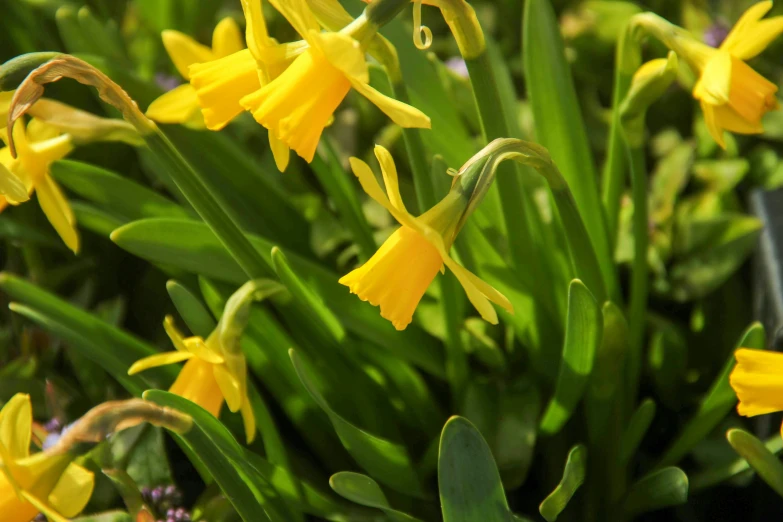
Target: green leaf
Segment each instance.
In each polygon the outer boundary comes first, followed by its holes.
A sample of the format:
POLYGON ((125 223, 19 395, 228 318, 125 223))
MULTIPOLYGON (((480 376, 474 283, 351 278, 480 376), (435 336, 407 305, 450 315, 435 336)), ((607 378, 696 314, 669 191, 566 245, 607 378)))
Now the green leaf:
POLYGON ((687 475, 678 467, 667 467, 650 473, 631 486, 623 502, 623 508, 627 514, 631 516, 685 503, 688 499, 689 483, 687 475))
POLYGON ((617 413, 618 400, 618 391, 622 390, 624 373, 623 371, 626 355, 628 351, 628 325, 622 311, 613 302, 605 302, 602 308, 603 324, 603 333, 601 343, 596 353, 594 367, 591 375, 586 397, 586 409, 589 437, 592 444, 608 443, 613 445, 614 441, 606 441, 602 438, 612 415, 617 413))
POLYGON ((115 378, 132 394, 139 395, 146 387, 160 387, 173 381, 177 369, 171 365, 154 369, 135 376, 127 376, 127 370, 137 360, 159 352, 154 348, 129 334, 39 288, 34 285, 8 273, 0 273, 0 288, 11 299, 21 304, 14 305, 14 309, 71 344, 73 349, 80 350, 85 356, 98 364, 115 378))
POLYGON ((386 497, 378 484, 371 478, 362 474, 350 472, 340 472, 331 476, 329 483, 332 489, 343 497, 353 502, 369 507, 380 509, 387 515, 392 522, 421 522, 420 520, 395 509, 391 508, 386 497))
MULTIPOLYGON (((153 262, 174 266, 218 280, 239 284, 244 283, 248 278, 205 224, 193 221, 168 219, 146 219, 127 224, 113 232, 112 240, 130 252, 153 262)), ((398 333, 389 322, 380 317, 376 309, 351 295, 346 288, 339 284, 337 275, 305 258, 289 253, 288 259, 292 267, 304 281, 322 296, 329 307, 346 327, 362 338, 379 344, 398 356, 436 375, 444 375, 442 350, 438 344, 421 330, 412 326, 398 333)), ((271 266, 271 250, 275 245, 266 239, 255 236, 248 236, 252 244, 271 266)))
POLYGON ((728 431, 727 438, 732 447, 738 454, 742 456, 767 484, 780 495, 783 496, 783 463, 765 446, 763 442, 748 432, 738 429, 733 429, 728 431))
POLYGON ((76 200, 70 202, 71 207, 75 215, 79 228, 89 230, 103 237, 109 237, 112 231, 128 222, 117 216, 103 210, 99 209, 92 205, 81 201, 76 200))
POLYGON ((615 270, 598 189, 598 178, 586 131, 566 56, 563 40, 554 10, 549 0, 526 0, 522 32, 524 69, 527 91, 533 111, 537 140, 551 152, 552 158, 561 170, 574 195, 575 200, 597 255, 609 296, 615 295, 616 279, 615 270))
POLYGON ((206 339, 216 327, 217 323, 207 309, 197 297, 187 288, 175 280, 169 280, 166 284, 167 291, 171 299, 177 310, 193 334, 206 339))
POLYGON ((295 304, 305 318, 309 319, 309 324, 326 343, 339 343, 345 338, 346 334, 341 324, 329 308, 325 306, 320 297, 315 294, 292 268, 285 255, 279 248, 273 247, 271 253, 274 268, 280 280, 293 296, 295 304))
MULTIPOLYGON (((737 397, 729 382, 729 376, 735 363, 733 350, 721 371, 702 400, 696 413, 688 422, 661 459, 657 466, 662 467, 678 463, 695 445, 713 431, 726 416, 737 402, 737 397)), ((754 323, 745 331, 736 345, 736 348, 751 348, 760 350, 766 348, 765 329, 760 323, 754 323)))
POLYGON ((129 474, 121 470, 103 470, 103 472, 114 484, 120 494, 131 516, 135 518, 140 516, 145 516, 149 514, 149 508, 145 505, 139 489, 138 485, 129 474))
POLYGON ((142 218, 167 217, 187 219, 193 217, 181 207, 153 191, 135 182, 104 169, 78 161, 60 160, 51 165, 51 175, 60 183, 73 192, 97 205, 109 213, 126 218, 125 222, 142 218))
POLYGON ((438 477, 441 505, 444 522, 511 522, 513 519, 506 500, 499 473, 492 456, 491 450, 477 429, 466 418, 454 416, 445 424, 441 435, 438 462, 438 477))
POLYGON ((568 420, 585 392, 592 370, 596 351, 601 342, 603 322, 602 310, 590 292, 581 281, 574 279, 569 286, 565 339, 563 345, 563 354, 554 394, 547 407, 540 423, 542 433, 550 435, 558 432, 568 420))
POLYGON ((294 350, 290 350, 289 355, 299 378, 307 391, 328 416, 342 443, 358 464, 381 482, 398 491, 418 497, 424 496, 422 486, 405 447, 399 443, 378 437, 353 425, 331 408, 313 383, 312 370, 294 350))
MULTIPOLYGON (((690 480, 690 489, 694 493, 739 476, 749 470, 751 466, 745 458, 739 457, 738 459, 723 465, 708 468, 692 476, 690 480)), ((783 439, 778 432, 776 433, 766 441, 764 445, 769 452, 776 456, 783 449, 783 439)))
POLYGON ((569 452, 566 462, 561 481, 552 493, 543 500, 539 507, 540 514, 549 522, 555 521, 559 515, 565 508, 579 487, 583 484, 586 475, 587 455, 587 450, 585 446, 580 444, 573 447, 569 452))
POLYGON ((139 426, 122 431, 113 436, 111 447, 113 466, 125 471, 134 482, 141 486, 153 487, 172 483, 173 479, 169 465, 162 429, 144 424, 139 426))
POLYGON ((654 401, 648 398, 643 400, 632 416, 624 433, 623 434, 618 454, 621 465, 626 465, 633 456, 647 431, 655 415, 656 409, 656 405, 654 401))
POLYGON ((202 461, 245 522, 287 522, 291 520, 290 515, 279 494, 247 459, 242 448, 232 436, 226 427, 204 409, 185 399, 176 395, 158 390, 149 390, 144 393, 144 398, 161 406, 171 407, 189 415, 193 418, 194 425, 187 433, 180 435, 172 434, 183 441, 202 461))

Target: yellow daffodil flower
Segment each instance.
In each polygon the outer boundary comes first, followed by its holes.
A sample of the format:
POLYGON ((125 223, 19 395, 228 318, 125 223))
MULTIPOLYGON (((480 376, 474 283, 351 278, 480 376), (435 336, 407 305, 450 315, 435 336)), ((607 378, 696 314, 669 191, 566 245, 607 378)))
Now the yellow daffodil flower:
POLYGON ((53 454, 42 452, 31 455, 30 450, 32 423, 32 408, 29 395, 19 393, 10 399, 0 411, 0 513, 4 522, 30 522, 41 512, 54 522, 64 522, 80 513, 91 497, 94 485, 94 473, 74 463, 71 454, 53 454))
POLYGON ((724 130, 742 134, 756 134, 764 131, 760 120, 767 112, 778 108, 779 104, 775 96, 778 87, 745 63, 759 54, 776 38, 783 32, 783 16, 761 20, 773 5, 773 1, 763 1, 752 6, 745 12, 717 50, 695 39, 680 29, 665 23, 653 15, 647 17, 654 20, 650 26, 666 27, 661 34, 655 33, 687 62, 699 76, 693 90, 693 95, 700 103, 709 132, 719 145, 725 149, 724 130))
POLYGON ((312 161, 321 134, 339 105, 352 88, 366 97, 398 124, 405 127, 430 128, 430 119, 417 109, 385 96, 369 86, 369 74, 363 46, 352 34, 359 29, 350 25, 340 32, 321 32, 320 24, 304 0, 277 1, 273 3, 305 40, 288 44, 279 44, 268 35, 261 11, 261 0, 243 0, 247 25, 247 41, 250 52, 192 68, 192 83, 196 88, 208 127, 219 128, 240 112, 240 107, 250 111, 258 122, 269 130, 271 145, 280 171, 287 163, 287 152, 290 147, 308 162, 312 161), (256 62, 258 84, 250 73, 252 60, 256 62))
POLYGON ((61 189, 49 174, 50 165, 55 161, 62 159, 70 153, 74 147, 71 135, 60 133, 52 127, 34 119, 26 126, 20 121, 14 126, 13 135, 16 146, 17 158, 13 158, 9 147, 0 149, 0 163, 3 167, 0 171, 0 187, 0 212, 9 204, 16 205, 28 200, 30 195, 35 191, 42 210, 67 247, 75 253, 79 251, 79 238, 73 212, 61 189), (9 184, 9 172, 17 182, 9 184), (16 186, 9 190, 10 185, 16 186))
POLYGON ((513 313, 513 307, 502 294, 452 259, 448 254, 457 233, 460 221, 468 206, 468 198, 456 191, 451 192, 437 204, 418 218, 408 213, 400 195, 396 168, 389 152, 381 146, 376 146, 375 153, 381 167, 386 189, 385 195, 369 166, 357 158, 350 158, 352 169, 366 193, 388 210, 401 226, 386 241, 369 261, 340 279, 340 283, 349 287, 350 291, 374 306, 380 306, 381 316, 390 321, 399 330, 405 329, 412 320, 413 312, 438 271, 442 271, 444 264, 453 272, 465 290, 470 301, 484 319, 493 324, 498 322, 497 314, 490 301, 513 313))
MULTIPOLYGON (((190 67, 196 64, 212 61, 232 55, 242 50, 244 45, 240 29, 232 18, 223 18, 214 29, 211 49, 199 43, 189 36, 174 30, 163 31, 162 38, 165 47, 172 61, 180 74, 186 81, 190 81, 190 67)), ((185 83, 164 94, 152 102, 145 113, 150 118, 161 123, 179 123, 202 129, 205 125, 194 86, 189 83, 185 83)))
MULTIPOLYGON (((739 400, 738 413, 744 416, 753 416, 783 411, 783 353, 742 348, 736 351, 735 355, 737 364, 730 375, 730 384, 735 391, 739 400)), ((781 426, 781 434, 783 437, 783 426, 781 426)))
POLYGON ((254 440, 256 431, 255 418, 247 393, 247 373, 244 355, 231 353, 221 345, 219 333, 220 327, 216 328, 206 340, 198 336, 184 337, 174 324, 172 317, 166 316, 164 323, 164 327, 176 350, 147 357, 134 363, 128 371, 130 375, 155 367, 187 361, 169 391, 194 402, 218 418, 224 399, 232 412, 241 411, 248 443, 254 440))

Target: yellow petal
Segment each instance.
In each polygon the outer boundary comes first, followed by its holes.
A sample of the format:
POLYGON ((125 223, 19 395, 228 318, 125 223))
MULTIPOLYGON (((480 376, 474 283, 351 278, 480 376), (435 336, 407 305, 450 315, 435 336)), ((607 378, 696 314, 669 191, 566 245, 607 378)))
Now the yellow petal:
POLYGON ((429 117, 416 108, 384 95, 372 87, 368 84, 356 81, 351 82, 354 89, 367 98, 383 112, 394 122, 404 128, 431 128, 431 121, 429 117))
POLYGON ((290 155, 290 151, 289 147, 270 132, 269 135, 269 143, 277 167, 280 172, 284 172, 286 170, 289 163, 290 155))
POLYGON ((232 412, 236 412, 240 410, 243 400, 241 387, 241 383, 232 375, 224 365, 213 365, 214 377, 229 408, 232 412))
MULTIPOLYGON (((66 133, 57 137, 41 141, 33 142, 29 142, 29 148, 27 154, 32 155, 31 159, 42 172, 48 170, 49 165, 55 161, 65 158, 74 148, 71 137, 66 133)), ((20 149, 19 155, 23 162, 28 158, 22 158, 22 153, 20 149)))
POLYGON ((31 522, 39 512, 33 505, 27 502, 17 494, 16 490, 6 474, 0 471, 0 511, 3 515, 3 522, 31 522))
POLYGON ((173 364, 187 360, 194 356, 192 353, 180 351, 175 351, 173 352, 166 352, 149 356, 135 362, 128 370, 128 375, 132 375, 151 368, 173 364))
POLYGON ((163 324, 165 331, 172 342, 176 350, 180 352, 190 353, 185 343, 185 337, 177 327, 174 322, 174 318, 170 315, 166 315, 163 324))
POLYGON ((308 0, 308 5, 319 23, 325 28, 331 31, 338 31, 351 23, 354 19, 337 0, 308 0))
POLYGON ((36 187, 38 200, 42 210, 58 234, 69 249, 78 254, 79 246, 79 237, 75 225, 75 219, 69 204, 59 188, 51 177, 47 173, 41 182, 36 187))
POLYGON ((244 97, 256 91, 261 87, 256 66, 256 62, 249 50, 245 49, 226 57, 215 60, 191 66, 191 83, 195 88, 198 99, 207 127, 211 130, 220 130, 244 110, 239 101, 244 97))
POLYGON ((162 33, 162 41, 173 63, 183 78, 187 80, 190 78, 189 73, 189 67, 194 64, 198 63, 207 62, 215 59, 213 52, 207 47, 199 43, 189 36, 174 30, 164 30, 162 33))
POLYGON ((50 522, 68 522, 68 520, 57 512, 52 506, 28 492, 24 491, 22 493, 25 500, 34 506, 37 510, 45 515, 50 522))
POLYGON ((51 506, 64 516, 70 518, 77 516, 84 508, 88 502, 92 494, 94 486, 94 474, 90 471, 72 462, 61 476, 54 489, 50 494, 48 499, 51 506))
MULTIPOLYGON (((755 4, 745 11, 721 44, 720 48, 729 52, 733 55, 741 59, 749 59, 756 55, 744 56, 743 53, 748 51, 748 45, 753 46, 755 40, 761 36, 767 36, 758 33, 757 27, 760 21, 772 7, 774 3, 770 0, 766 0, 755 4)), ((763 50, 769 42, 769 41, 760 49, 763 50)))
POLYGON ((305 0, 270 0, 270 2, 288 21, 297 32, 305 39, 311 31, 320 31, 320 26, 318 22, 308 6, 305 0))
POLYGON ((194 357, 187 361, 169 391, 193 402, 208 411, 214 416, 218 418, 224 399, 223 395, 214 377, 213 371, 214 365, 194 357))
POLYGON ((729 105, 722 105, 713 108, 715 121, 717 126, 722 129, 741 134, 755 134, 763 132, 763 127, 760 120, 754 121, 750 121, 745 119, 729 105))
POLYGON ((741 348, 735 352, 737 364, 730 375, 730 384, 737 394, 739 400, 738 411, 741 415, 752 416, 783 410, 783 354, 759 350, 741 348))
POLYGON ((4 165, 0 162, 0 194, 17 203, 29 200, 29 195, 26 187, 24 183, 4 165))
POLYGON ((373 199, 387 209, 400 224, 416 229, 416 225, 412 216, 406 212, 401 211, 392 205, 378 183, 371 169, 367 164, 355 157, 351 157, 349 161, 353 171, 357 177, 364 191, 373 199))
POLYGON ((701 100, 700 104, 705 118, 705 123, 710 134, 719 146, 724 149, 726 148, 724 137, 724 130, 719 125, 716 118, 714 106, 701 100))
POLYGON ((173 124, 179 124, 187 122, 194 118, 194 114, 200 116, 201 111, 195 89, 190 83, 179 86, 155 99, 149 106, 146 112, 146 116, 155 121, 160 123, 173 124))
POLYGON ((365 84, 369 82, 369 72, 364 53, 358 41, 348 35, 340 33, 318 33, 314 32, 309 35, 308 40, 313 46, 318 48, 330 63, 353 81, 360 82, 365 84))
POLYGON ((377 158, 380 164, 388 198, 391 204, 396 208, 402 212, 407 212, 399 190, 398 176, 395 163, 391 155, 387 149, 380 145, 376 145, 374 151, 377 158))
POLYGON ((266 49, 275 45, 275 41, 269 37, 265 20, 263 15, 261 2, 258 0, 241 0, 243 10, 246 22, 246 32, 245 36, 248 48, 256 61, 262 61, 264 52, 266 49))
POLYGON ((713 105, 720 105, 728 103, 730 98, 731 90, 732 59, 730 53, 723 51, 717 51, 708 61, 694 89, 693 94, 696 99, 702 100, 713 105))
POLYGON ((235 20, 229 16, 221 20, 216 26, 213 32, 212 43, 212 51, 215 58, 221 58, 242 50, 245 47, 242 33, 235 20))
POLYGON ((0 412, 0 443, 4 448, 6 455, 13 460, 22 459, 28 457, 32 430, 32 408, 29 394, 17 393, 5 404, 0 412))
POLYGON ((210 348, 201 337, 194 336, 184 340, 184 343, 187 350, 195 356, 207 362, 214 364, 220 364, 224 362, 223 357, 210 348))
POLYGON ((245 431, 247 443, 250 444, 255 440, 256 433, 257 431, 255 418, 251 402, 247 396, 244 399, 240 410, 245 431))
MULTIPOLYGON (((27 135, 31 141, 43 141, 55 138, 64 133, 55 126, 50 124, 38 117, 34 117, 29 123, 27 127, 27 135)), ((57 105, 65 105, 45 98, 37 101, 34 105, 36 114, 40 114, 42 107, 47 108, 51 108, 57 105)), ((67 114, 52 115, 50 116, 57 117, 70 118, 71 114, 67 114)))
POLYGON ((12 99, 16 91, 0 91, 0 120, 6 121, 12 99))

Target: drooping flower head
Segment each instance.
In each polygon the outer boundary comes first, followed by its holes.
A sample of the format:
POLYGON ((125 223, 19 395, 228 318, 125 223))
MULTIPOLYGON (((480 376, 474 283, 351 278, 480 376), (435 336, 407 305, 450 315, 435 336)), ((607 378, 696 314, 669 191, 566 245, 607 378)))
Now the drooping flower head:
MULTIPOLYGON (((241 33, 235 21, 231 18, 224 18, 216 26, 213 32, 211 49, 201 44, 189 36, 175 30, 165 30, 162 34, 162 41, 169 56, 184 80, 190 81, 190 67, 195 64, 210 62, 233 54, 242 50, 244 45, 241 33)), ((194 86, 188 83, 178 86, 154 100, 147 109, 146 114, 149 118, 160 123, 179 123, 196 128, 203 128, 205 125, 194 86)))
MULTIPOLYGON (((754 416, 783 411, 783 354, 770 351, 741 348, 736 351, 735 355, 737 363, 730 375, 730 384, 735 391, 739 400, 738 413, 744 416, 754 416)), ((783 437, 783 426, 781 426, 781 434, 783 437)))
POLYGON ((73 462, 73 456, 67 453, 57 454, 45 452, 30 454, 32 426, 32 408, 29 395, 19 393, 12 397, 0 411, 0 513, 4 522, 30 522, 41 512, 52 521, 63 522, 79 514, 90 499, 94 485, 94 474, 73 462))
POLYGON ((409 214, 400 195, 396 168, 389 152, 381 146, 376 146, 375 152, 380 164, 386 188, 385 195, 369 166, 358 158, 351 158, 351 166, 366 193, 389 211, 401 225, 365 264, 341 278, 339 282, 349 287, 350 291, 371 304, 380 307, 381 316, 390 321, 400 331, 407 327, 419 302, 436 275, 445 265, 453 272, 465 290, 470 301, 484 319, 493 324, 498 323, 497 314, 490 301, 513 313, 512 305, 502 294, 452 259, 449 252, 470 203, 469 197, 459 190, 452 190, 444 199, 419 217, 409 214))
POLYGON ((699 76, 693 90, 693 95, 700 103, 709 132, 719 145, 725 149, 724 130, 742 134, 755 134, 763 132, 761 120, 765 113, 778 108, 779 104, 775 96, 778 87, 749 66, 746 62, 761 53, 783 30, 783 16, 762 19, 772 6, 773 1, 762 1, 749 8, 732 29, 717 50, 696 39, 683 30, 653 15, 642 15, 642 24, 650 28, 654 34, 684 59, 699 76))
POLYGON ((149 356, 134 363, 127 372, 131 375, 155 367, 186 361, 177 378, 170 388, 169 392, 182 396, 218 417, 225 401, 232 412, 241 412, 248 442, 253 442, 256 432, 254 415, 247 393, 247 373, 244 355, 227 349, 221 342, 220 327, 216 328, 205 340, 198 336, 185 337, 176 327, 171 316, 167 316, 164 321, 164 327, 176 350, 149 356))
POLYGON ((193 67, 191 74, 209 128, 220 128, 239 113, 238 106, 251 112, 256 120, 270 131, 270 141, 279 168, 288 161, 281 161, 284 152, 291 148, 307 161, 312 161, 321 134, 339 105, 352 88, 369 99, 400 126, 429 128, 431 120, 417 109, 385 96, 370 86, 365 45, 375 33, 362 23, 351 23, 338 32, 323 32, 318 19, 304 0, 292 0, 273 3, 302 37, 303 41, 280 45, 268 34, 261 10, 260 0, 243 0, 247 27, 248 55, 236 54, 220 61, 193 67), (255 61, 258 84, 250 76, 251 60, 255 61))

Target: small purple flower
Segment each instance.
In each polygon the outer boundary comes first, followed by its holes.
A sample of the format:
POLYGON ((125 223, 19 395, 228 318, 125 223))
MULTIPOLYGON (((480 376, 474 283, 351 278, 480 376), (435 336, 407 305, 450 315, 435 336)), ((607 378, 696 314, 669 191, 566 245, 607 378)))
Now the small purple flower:
POLYGON ((717 21, 704 32, 704 42, 710 46, 716 48, 720 46, 729 34, 729 27, 720 22, 717 21))
POLYGON ((445 64, 448 68, 459 76, 467 79, 469 75, 466 63, 464 59, 460 57, 453 57, 446 60, 445 64))
POLYGON ((177 77, 163 73, 155 73, 154 79, 156 84, 162 89, 167 92, 172 90, 178 86, 182 83, 177 77))

